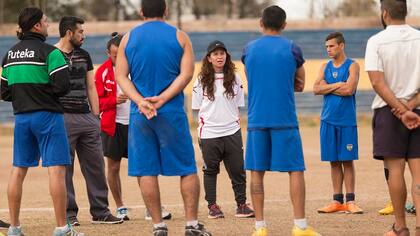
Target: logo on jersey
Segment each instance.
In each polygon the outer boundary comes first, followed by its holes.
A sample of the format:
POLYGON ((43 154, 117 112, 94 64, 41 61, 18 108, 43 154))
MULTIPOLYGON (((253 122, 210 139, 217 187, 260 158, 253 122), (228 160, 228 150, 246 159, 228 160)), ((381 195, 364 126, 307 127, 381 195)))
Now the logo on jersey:
POLYGON ((346 147, 348 151, 352 151, 353 147, 353 145, 351 144, 347 144, 346 147))
POLYGON ((34 56, 35 52, 27 49, 21 51, 20 50, 14 51, 8 51, 8 59, 19 59, 30 58, 34 58, 34 56))
POLYGON ((333 72, 332 74, 335 79, 338 77, 338 72, 333 72))

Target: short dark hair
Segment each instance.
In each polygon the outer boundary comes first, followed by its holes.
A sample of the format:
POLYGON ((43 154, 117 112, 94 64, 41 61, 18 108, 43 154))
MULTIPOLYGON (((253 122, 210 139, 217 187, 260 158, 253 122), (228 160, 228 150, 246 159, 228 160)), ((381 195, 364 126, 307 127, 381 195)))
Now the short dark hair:
POLYGON ((395 20, 405 20, 405 19, 407 15, 407 4, 405 0, 382 0, 380 1, 381 5, 381 9, 382 11, 387 10, 391 18, 395 20))
POLYGON ((143 14, 144 17, 146 18, 150 18, 163 17, 165 13, 166 8, 166 4, 165 0, 142 0, 141 3, 141 7, 143 14))
POLYGON ((109 50, 112 44, 113 45, 119 47, 120 43, 122 39, 122 35, 117 32, 113 32, 111 35, 111 39, 107 42, 107 49, 109 50))
POLYGON ((23 34, 24 33, 30 31, 36 23, 37 24, 42 19, 43 15, 44 15, 42 10, 36 7, 27 7, 22 10, 19 15, 18 20, 18 24, 23 34))
POLYGON ((342 33, 340 32, 332 32, 334 33, 330 33, 326 38, 325 41, 328 41, 332 39, 336 39, 336 42, 339 44, 344 43, 345 45, 345 39, 342 33))
POLYGON ((73 16, 65 16, 63 17, 62 17, 59 23, 59 31, 60 37, 64 37, 66 34, 67 30, 72 30, 70 31, 74 32, 77 26, 77 24, 84 24, 85 21, 81 18, 73 16))
POLYGON ((281 30, 286 20, 286 12, 280 7, 276 5, 273 5, 268 7, 263 10, 262 19, 263 27, 275 30, 281 30))

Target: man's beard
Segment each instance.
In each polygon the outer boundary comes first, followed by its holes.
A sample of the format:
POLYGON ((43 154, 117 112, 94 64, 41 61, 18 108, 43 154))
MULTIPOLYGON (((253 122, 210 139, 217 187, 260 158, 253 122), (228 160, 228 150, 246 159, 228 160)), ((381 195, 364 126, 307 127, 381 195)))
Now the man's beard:
POLYGON ((381 15, 381 22, 385 30, 387 27, 387 26, 385 22, 382 14, 381 15))
POLYGON ((84 42, 79 42, 76 40, 75 39, 71 39, 70 42, 72 44, 73 48, 77 48, 77 49, 81 47, 83 43, 84 42))

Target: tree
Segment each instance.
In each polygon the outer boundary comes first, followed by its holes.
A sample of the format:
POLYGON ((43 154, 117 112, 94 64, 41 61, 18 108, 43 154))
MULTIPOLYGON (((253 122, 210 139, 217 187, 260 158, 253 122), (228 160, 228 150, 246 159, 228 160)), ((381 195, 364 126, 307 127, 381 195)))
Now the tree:
POLYGON ((266 7, 272 4, 272 0, 264 0, 260 1, 256 0, 238 0, 238 2, 239 16, 237 17, 242 18, 257 17, 261 16, 261 11, 266 7))
POLYGON ((343 16, 353 16, 357 17, 362 16, 372 16, 377 14, 377 5, 375 0, 344 0, 338 7, 337 9, 338 15, 343 16))

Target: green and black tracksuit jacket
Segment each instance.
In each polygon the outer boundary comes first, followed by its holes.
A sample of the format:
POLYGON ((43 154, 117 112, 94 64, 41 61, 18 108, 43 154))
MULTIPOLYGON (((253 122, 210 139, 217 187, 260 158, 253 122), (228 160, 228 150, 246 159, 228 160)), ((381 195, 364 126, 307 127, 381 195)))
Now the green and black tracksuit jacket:
POLYGON ((9 50, 2 61, 1 88, 1 96, 3 100, 12 102, 13 108, 15 114, 38 111, 46 111, 63 113, 63 108, 58 98, 63 96, 69 92, 70 86, 68 66, 63 55, 60 50, 53 46, 45 43, 45 36, 32 32, 24 33, 23 39, 9 50))

